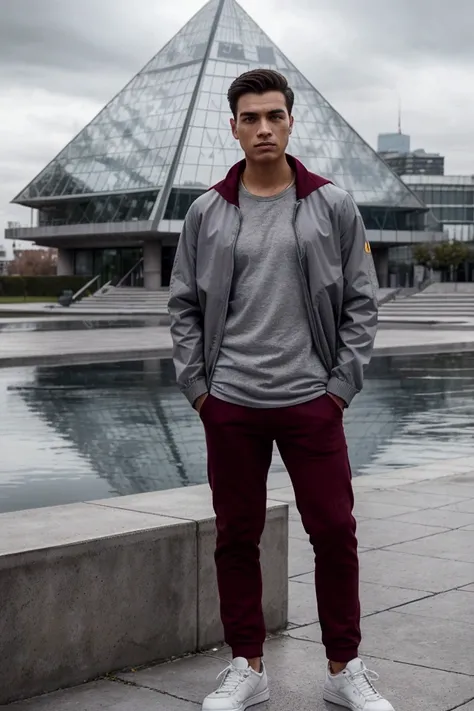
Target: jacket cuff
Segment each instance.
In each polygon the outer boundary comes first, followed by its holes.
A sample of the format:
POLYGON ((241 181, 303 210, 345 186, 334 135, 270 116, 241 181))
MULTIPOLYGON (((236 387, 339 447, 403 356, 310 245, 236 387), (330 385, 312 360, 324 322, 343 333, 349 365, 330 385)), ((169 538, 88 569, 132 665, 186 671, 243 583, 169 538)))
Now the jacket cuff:
POLYGON ((201 396, 208 393, 208 388, 206 378, 199 378, 194 380, 184 388, 182 390, 183 393, 188 400, 191 405, 193 406, 196 400, 201 396))
POLYGON ((349 406, 353 398, 358 394, 358 390, 353 386, 346 382, 334 377, 329 380, 327 387, 327 392, 340 398, 349 406))

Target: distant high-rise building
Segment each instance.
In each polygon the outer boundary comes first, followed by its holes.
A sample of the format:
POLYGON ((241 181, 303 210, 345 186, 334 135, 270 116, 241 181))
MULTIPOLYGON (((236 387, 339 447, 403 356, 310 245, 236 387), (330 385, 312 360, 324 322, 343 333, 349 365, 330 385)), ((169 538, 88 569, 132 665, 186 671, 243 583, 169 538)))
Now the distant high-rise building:
POLYGON ((401 129, 396 133, 389 133, 379 134, 378 139, 378 153, 394 172, 401 176, 404 175, 444 175, 444 157, 439 154, 432 153, 428 153, 423 149, 410 150, 410 136, 402 133, 401 129))
POLYGON ((395 133, 387 133, 379 134, 378 139, 378 153, 410 153, 410 136, 400 132, 395 133))
POLYGON ((418 149, 409 153, 389 152, 379 152, 379 154, 392 169, 396 173, 401 176, 406 175, 428 175, 437 176, 444 175, 444 162, 445 158, 439 154, 432 153, 428 153, 422 149, 418 149))

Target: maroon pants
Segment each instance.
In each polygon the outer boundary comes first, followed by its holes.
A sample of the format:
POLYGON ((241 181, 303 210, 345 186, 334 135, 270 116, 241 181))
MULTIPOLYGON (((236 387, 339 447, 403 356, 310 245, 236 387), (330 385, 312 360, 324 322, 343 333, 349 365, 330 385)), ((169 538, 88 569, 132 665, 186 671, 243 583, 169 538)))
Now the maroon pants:
POLYGON ((262 655, 266 633, 262 609, 262 585, 259 545, 265 522, 268 472, 271 463, 273 443, 276 442, 293 484, 297 506, 316 556, 316 592, 323 643, 330 661, 346 663, 357 657, 360 638, 359 578, 356 527, 352 512, 354 502, 342 413, 331 398, 327 395, 294 407, 271 409, 255 409, 233 405, 211 396, 207 398, 201 411, 207 441, 209 478, 216 516, 217 542, 215 557, 225 640, 231 647, 234 657, 254 658, 262 655))

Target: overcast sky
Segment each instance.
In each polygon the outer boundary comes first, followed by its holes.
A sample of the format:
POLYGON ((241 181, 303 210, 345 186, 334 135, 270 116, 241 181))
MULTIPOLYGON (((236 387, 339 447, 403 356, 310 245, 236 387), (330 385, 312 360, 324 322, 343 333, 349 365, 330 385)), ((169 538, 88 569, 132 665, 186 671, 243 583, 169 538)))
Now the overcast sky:
MULTIPOLYGON (((446 155, 446 173, 474 173, 474 0, 291 0, 241 0, 241 4, 306 76, 363 137, 375 147, 377 134, 397 129, 398 95, 401 99, 403 130, 412 135, 412 146, 446 155)), ((205 2, 202 0, 0 0, 0 238, 8 219, 28 224, 29 210, 9 205, 11 198, 20 191, 205 2)))

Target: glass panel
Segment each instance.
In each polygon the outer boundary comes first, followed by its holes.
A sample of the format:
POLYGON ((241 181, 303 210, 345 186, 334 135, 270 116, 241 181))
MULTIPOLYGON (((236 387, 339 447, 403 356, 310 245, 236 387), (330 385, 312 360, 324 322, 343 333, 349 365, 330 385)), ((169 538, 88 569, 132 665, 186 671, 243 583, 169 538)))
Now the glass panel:
POLYGON ((177 220, 183 220, 185 217, 192 203, 201 195, 206 191, 178 189, 173 189, 164 215, 164 219, 177 220))
POLYGON ((92 250, 76 250, 74 258, 74 274, 81 276, 93 276, 94 260, 94 255, 92 250))
POLYGON ((158 190, 149 192, 99 196, 92 198, 87 198, 71 201, 59 201, 50 206, 43 206, 39 212, 39 226, 111 222, 148 220, 158 195, 158 190))

